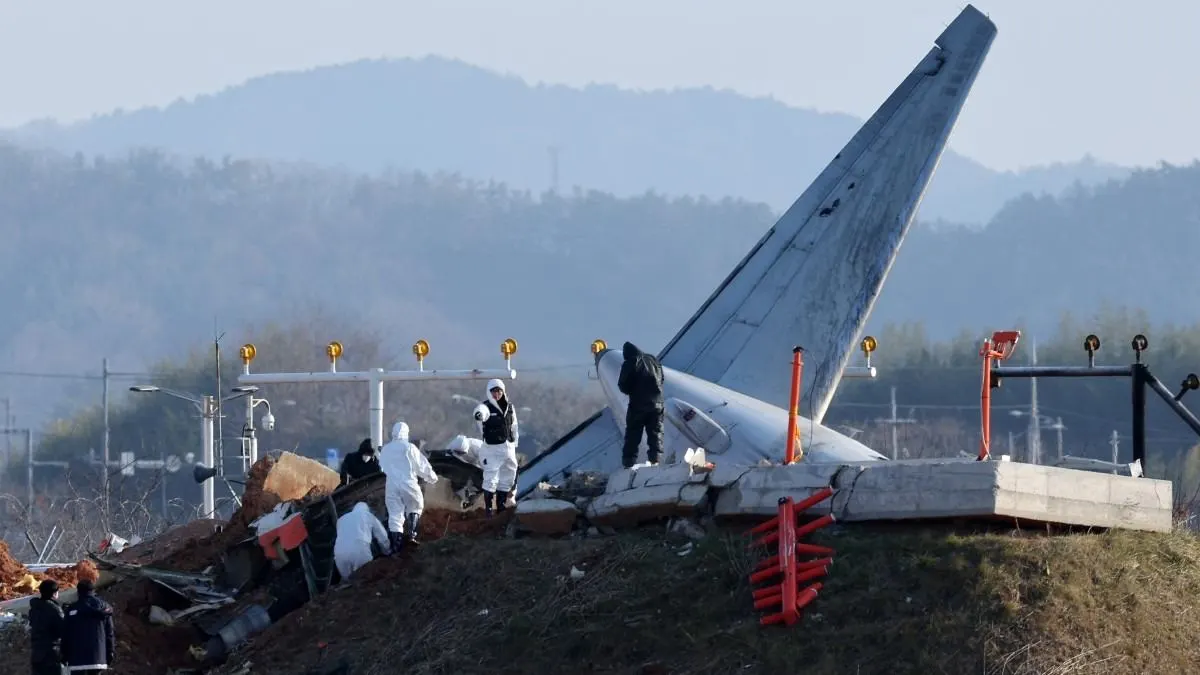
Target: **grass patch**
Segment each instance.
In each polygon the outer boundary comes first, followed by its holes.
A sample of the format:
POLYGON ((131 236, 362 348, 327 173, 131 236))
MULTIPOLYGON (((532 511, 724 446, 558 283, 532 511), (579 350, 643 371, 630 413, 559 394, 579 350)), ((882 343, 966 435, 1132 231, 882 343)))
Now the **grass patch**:
POLYGON ((254 673, 298 673, 341 661, 351 664, 351 673, 807 673, 1031 674, 1036 673, 1191 673, 1200 668, 1200 606, 1200 540, 1185 534, 1160 535, 1124 532, 1056 536, 952 533, 947 530, 853 526, 826 533, 817 540, 838 550, 825 589, 800 623, 791 628, 758 626, 747 578, 755 561, 740 535, 710 537, 680 556, 682 542, 646 532, 589 540, 488 540, 451 538, 428 544, 411 560, 379 560, 363 570, 363 581, 329 594, 274 625, 228 665, 252 661, 254 673), (571 566, 586 572, 580 580, 570 580, 571 566))

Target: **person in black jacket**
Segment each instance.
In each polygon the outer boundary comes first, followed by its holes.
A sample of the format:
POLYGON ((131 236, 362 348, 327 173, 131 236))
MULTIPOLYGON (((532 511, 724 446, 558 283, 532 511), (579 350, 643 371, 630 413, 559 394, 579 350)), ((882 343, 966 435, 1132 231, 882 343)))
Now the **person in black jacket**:
POLYGON ((351 481, 360 479, 371 475, 380 471, 380 466, 377 460, 377 452, 370 438, 364 438, 356 452, 348 454, 343 460, 341 466, 341 486, 348 485, 351 481))
POLYGON ((63 625, 63 611, 57 602, 58 592, 58 585, 54 580, 48 579, 41 582, 39 589, 40 597, 34 598, 29 603, 28 619, 30 626, 31 662, 33 675, 61 675, 61 658, 59 649, 63 625))
POLYGON ((94 583, 89 579, 81 579, 76 587, 79 599, 66 606, 62 634, 62 651, 65 662, 72 673, 100 673, 111 668, 115 655, 115 636, 112 606, 94 594, 94 583))
POLYGON ((622 457, 623 466, 628 469, 635 464, 641 439, 644 431, 647 439, 647 459, 652 464, 657 464, 662 453, 664 404, 663 393, 663 373, 661 364, 656 357, 643 352, 629 341, 623 344, 624 360, 618 380, 618 389, 629 398, 627 410, 625 436, 622 457))

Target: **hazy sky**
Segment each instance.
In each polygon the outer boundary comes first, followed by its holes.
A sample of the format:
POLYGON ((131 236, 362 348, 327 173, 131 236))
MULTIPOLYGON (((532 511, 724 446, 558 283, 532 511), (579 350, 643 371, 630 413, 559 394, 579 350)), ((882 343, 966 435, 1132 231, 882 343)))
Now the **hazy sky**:
MULTIPOLYGON (((541 81, 578 85, 597 80, 641 89, 706 84, 780 99, 793 105, 869 116, 963 6, 953 0, 725 0, 425 0, 209 0, 202 2, 151 0, 43 0, 36 2, 0 2, 0 127, 46 116, 72 120, 119 107, 132 108, 216 90, 256 75, 370 57, 438 54, 541 81)), ((1199 156, 1200 87, 1191 71, 1200 60, 1200 2, 1181 0, 979 0, 976 5, 996 21, 999 33, 950 145, 995 169, 1077 159, 1087 153, 1122 164, 1152 165, 1160 160, 1187 162, 1199 156)))

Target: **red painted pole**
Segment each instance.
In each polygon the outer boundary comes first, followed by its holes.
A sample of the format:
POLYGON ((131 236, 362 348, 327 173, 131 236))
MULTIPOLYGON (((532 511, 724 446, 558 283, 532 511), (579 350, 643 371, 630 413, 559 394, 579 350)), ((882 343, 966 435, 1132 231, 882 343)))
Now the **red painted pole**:
POLYGON ((804 511, 827 499, 833 495, 833 491, 832 487, 828 486, 818 491, 809 497, 797 503, 793 506, 793 512, 798 513, 804 511))
POLYGON ((788 433, 785 458, 785 464, 790 464, 798 460, 798 455, 802 458, 802 450, 799 446, 797 435, 797 421, 800 393, 800 389, 803 364, 803 348, 796 345, 793 350, 791 390, 788 423, 788 433))
POLYGON ((782 611, 786 625, 792 625, 798 620, 797 601, 797 573, 795 565, 795 549, 797 536, 792 499, 789 497, 782 501, 779 508, 779 516, 781 521, 779 545, 780 564, 784 574, 782 586, 782 611))
POLYGON ((985 340, 980 351, 983 363, 981 401, 981 442, 977 460, 982 461, 988 460, 990 455, 990 412, 991 372, 993 356, 993 347, 990 341, 985 340))

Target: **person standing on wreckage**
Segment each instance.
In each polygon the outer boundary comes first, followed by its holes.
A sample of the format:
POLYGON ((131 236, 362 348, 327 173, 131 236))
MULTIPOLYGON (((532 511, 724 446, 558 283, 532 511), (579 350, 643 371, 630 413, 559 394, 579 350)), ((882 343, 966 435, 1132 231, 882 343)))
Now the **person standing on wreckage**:
POLYGON ((388 533, 393 555, 399 554, 405 542, 416 545, 419 520, 424 508, 423 492, 418 477, 430 484, 438 482, 438 477, 428 461, 418 448, 409 441, 409 426, 403 422, 396 422, 392 428, 391 441, 384 445, 380 452, 380 467, 385 475, 385 501, 388 512, 388 533))
POLYGON ((505 512, 510 494, 515 484, 518 465, 516 453, 519 436, 518 424, 515 407, 507 396, 504 382, 499 379, 490 379, 487 384, 487 398, 475 409, 474 414, 483 442, 478 454, 483 467, 483 485, 485 516, 491 517, 495 511, 505 512))
POLYGON ((625 434, 622 455, 623 468, 631 468, 635 465, 643 432, 647 441, 647 460, 650 465, 657 465, 662 455, 664 428, 664 397, 663 393, 664 377, 661 364, 656 357, 646 353, 627 340, 623 346, 623 363, 618 380, 618 390, 628 397, 625 434))

